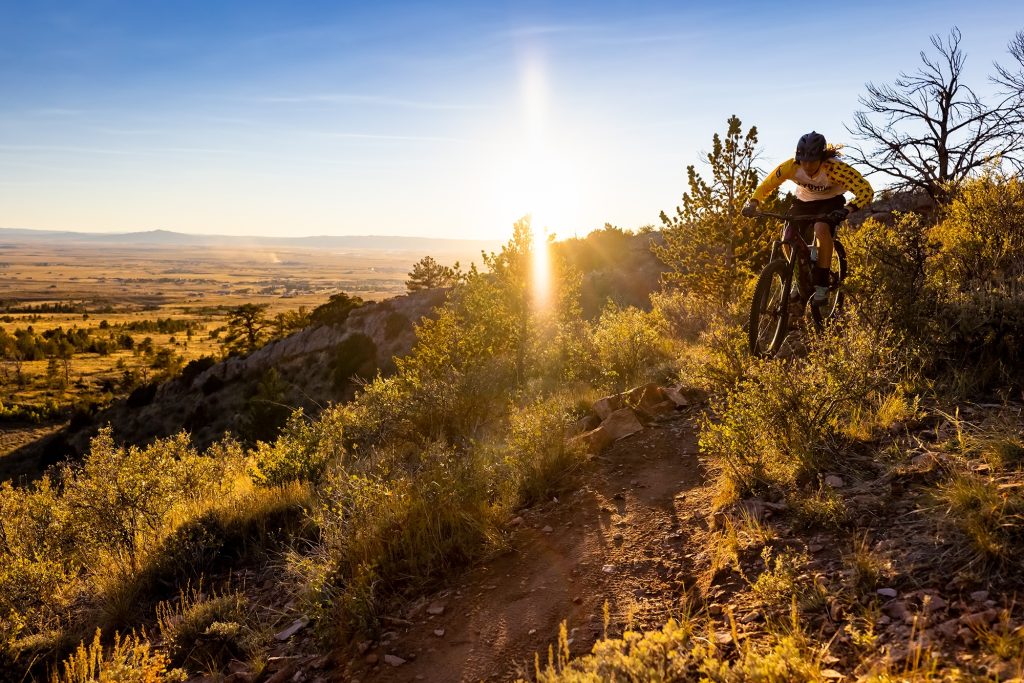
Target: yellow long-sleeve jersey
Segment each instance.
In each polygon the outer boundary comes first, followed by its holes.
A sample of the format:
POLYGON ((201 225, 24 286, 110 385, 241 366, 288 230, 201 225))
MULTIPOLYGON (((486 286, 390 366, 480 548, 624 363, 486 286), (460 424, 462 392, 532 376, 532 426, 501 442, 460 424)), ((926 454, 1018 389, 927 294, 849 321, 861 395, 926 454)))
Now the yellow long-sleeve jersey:
POLYGON ((802 201, 813 201, 832 198, 851 191, 855 198, 848 203, 854 209, 864 208, 871 202, 874 192, 867 180, 854 168, 836 158, 831 158, 823 161, 818 171, 813 177, 808 175, 793 158, 782 163, 773 170, 756 189, 751 198, 762 202, 785 181, 790 180, 797 184, 796 197, 802 201))

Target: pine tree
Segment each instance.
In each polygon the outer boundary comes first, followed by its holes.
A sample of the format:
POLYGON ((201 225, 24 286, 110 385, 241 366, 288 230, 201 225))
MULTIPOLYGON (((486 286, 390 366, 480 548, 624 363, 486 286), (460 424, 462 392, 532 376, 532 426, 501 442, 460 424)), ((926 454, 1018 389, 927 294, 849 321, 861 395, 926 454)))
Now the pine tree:
MULTIPOLYGON (((758 136, 756 126, 743 133, 741 120, 734 115, 728 119, 728 128, 724 138, 714 134, 711 152, 705 156, 712 176, 706 181, 691 164, 687 169, 688 189, 672 217, 662 212, 664 246, 653 246, 654 253, 670 268, 662 277, 666 283, 690 292, 705 300, 725 305, 738 296, 744 283, 767 258, 772 224, 741 216, 740 212, 759 182, 759 172, 756 166, 758 136)), ((766 210, 775 210, 776 196, 761 205, 766 210)))
POLYGON ((455 269, 447 266, 443 266, 430 256, 426 256, 414 264, 412 270, 408 273, 409 278, 406 282, 407 291, 411 292, 449 286, 456 282, 458 263, 455 269))
POLYGON ((266 330, 269 324, 266 315, 268 304, 245 304, 231 309, 227 326, 226 334, 222 341, 225 348, 229 353, 251 353, 261 346, 266 337, 266 330))

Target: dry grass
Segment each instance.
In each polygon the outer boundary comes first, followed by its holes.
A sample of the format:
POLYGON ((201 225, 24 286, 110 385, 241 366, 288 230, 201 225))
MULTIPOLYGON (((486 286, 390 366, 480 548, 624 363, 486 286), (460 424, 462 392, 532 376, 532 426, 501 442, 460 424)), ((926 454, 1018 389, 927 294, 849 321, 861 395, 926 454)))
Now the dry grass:
POLYGON ((134 634, 122 638, 121 634, 115 634, 113 646, 107 650, 102 643, 99 630, 88 645, 83 642, 77 649, 51 676, 51 683, 175 683, 187 680, 184 672, 169 669, 169 661, 166 655, 155 651, 147 640, 134 634))

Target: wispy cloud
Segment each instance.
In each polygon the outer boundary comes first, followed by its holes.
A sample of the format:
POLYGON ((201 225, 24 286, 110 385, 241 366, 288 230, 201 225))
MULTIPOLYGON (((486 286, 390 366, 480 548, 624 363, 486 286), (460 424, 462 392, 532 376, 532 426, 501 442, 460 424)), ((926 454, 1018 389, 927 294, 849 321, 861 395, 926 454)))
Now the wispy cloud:
POLYGON ((672 31, 663 28, 674 20, 670 17, 665 17, 665 21, 659 24, 646 21, 641 25, 634 22, 616 22, 581 24, 546 24, 522 26, 498 32, 495 36, 502 39, 522 40, 552 36, 564 36, 575 37, 583 45, 635 45, 669 43, 683 43, 708 34, 707 30, 672 31))
POLYGON ((191 154, 195 153, 210 154, 236 154, 236 150, 221 148, 183 147, 122 148, 109 148, 51 145, 13 145, 5 144, 0 146, 0 151, 19 152, 53 152, 77 154, 89 154, 119 156, 130 156, 138 154, 169 153, 184 153, 191 154))
POLYGON ((708 33, 693 31, 695 32, 667 32, 663 33, 655 32, 648 33, 626 34, 596 36, 588 40, 588 44, 611 46, 639 45, 669 43, 683 44, 696 38, 706 35, 708 33))
POLYGON ((132 151, 125 150, 105 148, 53 145, 19 145, 1 144, 0 151, 19 152, 53 152, 83 154, 120 155, 129 155, 132 151))
POLYGON ((399 135, 393 134, 375 134, 344 132, 318 132, 317 135, 334 138, 368 140, 398 141, 434 142, 457 143, 473 143, 474 141, 470 139, 438 136, 399 135))
POLYGON ((43 107, 31 110, 31 115, 49 117, 73 117, 82 115, 87 113, 86 110, 73 108, 57 107, 43 107))
POLYGON ((311 94, 253 97, 246 101, 274 104, 349 104, 430 110, 477 110, 490 108, 486 105, 461 103, 414 100, 367 94, 341 93, 315 93, 311 94))
POLYGON ((549 35, 566 34, 572 33, 577 34, 608 30, 609 26, 598 24, 539 24, 522 26, 499 32, 496 36, 504 38, 514 38, 518 39, 549 35))
POLYGON ((131 137, 140 136, 171 135, 175 132, 169 129, 138 129, 122 128, 96 127, 91 129, 95 132, 106 135, 131 137))

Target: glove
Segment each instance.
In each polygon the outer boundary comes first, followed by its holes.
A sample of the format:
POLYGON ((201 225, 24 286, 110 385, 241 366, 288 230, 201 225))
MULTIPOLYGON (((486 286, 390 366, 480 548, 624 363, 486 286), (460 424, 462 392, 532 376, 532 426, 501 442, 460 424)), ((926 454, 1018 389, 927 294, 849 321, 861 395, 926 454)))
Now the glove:
POLYGON ((758 203, 754 201, 750 201, 742 208, 741 213, 744 217, 753 218, 756 216, 758 209, 758 203))
POLYGON ((847 218, 849 214, 849 211, 846 207, 828 212, 827 217, 830 223, 837 225, 847 218))

